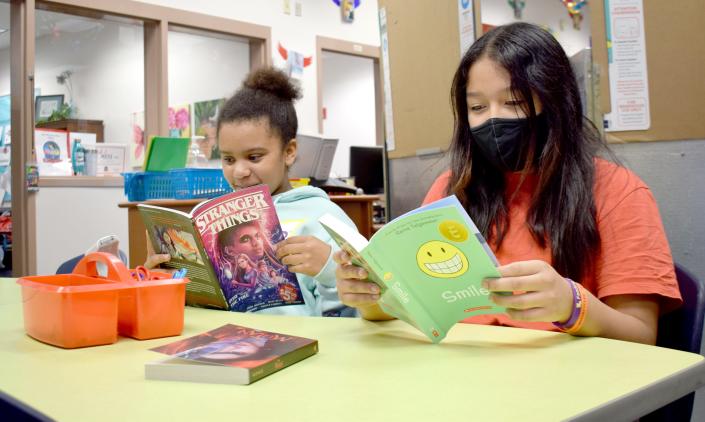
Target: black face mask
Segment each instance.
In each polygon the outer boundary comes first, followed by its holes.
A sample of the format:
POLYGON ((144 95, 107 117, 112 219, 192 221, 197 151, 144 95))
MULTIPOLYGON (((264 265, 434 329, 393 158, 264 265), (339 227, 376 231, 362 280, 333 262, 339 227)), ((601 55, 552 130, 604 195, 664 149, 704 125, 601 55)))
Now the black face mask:
MULTIPOLYGON (((530 135, 528 118, 509 119, 505 118, 492 118, 480 125, 470 128, 473 137, 476 144, 482 152, 484 157, 498 169, 502 171, 518 171, 524 168, 527 158, 530 135)), ((533 166, 537 165, 540 157, 548 138, 548 124, 544 113, 537 115, 536 122, 536 149, 533 166)))

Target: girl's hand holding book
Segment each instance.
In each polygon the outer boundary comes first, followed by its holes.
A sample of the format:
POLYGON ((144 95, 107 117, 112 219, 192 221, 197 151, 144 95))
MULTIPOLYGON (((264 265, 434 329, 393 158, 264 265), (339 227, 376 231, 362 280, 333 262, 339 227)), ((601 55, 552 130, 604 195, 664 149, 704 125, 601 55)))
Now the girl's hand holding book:
POLYGON ((362 317, 369 320, 386 320, 393 318, 382 311, 378 304, 380 289, 375 283, 367 280, 368 273, 363 268, 353 265, 350 257, 346 252, 341 250, 335 253, 333 257, 337 264, 336 275, 338 295, 342 303, 348 306, 356 308, 359 310, 362 317))
POLYGON ((560 321, 567 321, 571 316, 573 304, 573 293, 570 281, 559 275, 553 267, 544 261, 533 260, 531 261, 521 261, 498 267, 502 278, 487 279, 483 280, 483 287, 492 292, 491 299, 496 304, 507 308, 507 312, 512 319, 524 321, 542 321, 547 322, 560 321))
POLYGON ((172 257, 168 254, 158 254, 155 252, 150 239, 146 231, 146 236, 147 258, 143 266, 148 269, 152 269, 157 268, 163 263, 168 262, 172 257))
POLYGON ((292 236, 280 242, 276 246, 276 253, 277 257, 291 272, 300 273, 313 277, 319 274, 326 264, 330 255, 331 249, 330 245, 313 236, 292 236))

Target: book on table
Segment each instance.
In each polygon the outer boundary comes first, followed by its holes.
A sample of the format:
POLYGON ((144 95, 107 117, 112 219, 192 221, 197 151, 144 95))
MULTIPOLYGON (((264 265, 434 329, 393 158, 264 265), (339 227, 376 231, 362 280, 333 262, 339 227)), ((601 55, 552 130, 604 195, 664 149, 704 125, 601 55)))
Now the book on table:
POLYGON ((332 237, 351 257, 353 263, 366 269, 369 279, 379 285, 381 291, 379 303, 383 311, 416 327, 435 343, 440 342, 455 323, 471 316, 485 314, 504 313, 505 309, 494 304, 489 298, 489 291, 480 286, 483 278, 499 278, 496 259, 484 238, 455 196, 451 196, 406 213, 386 224, 368 240, 329 214, 322 216, 319 221, 332 237))
POLYGON ((232 324, 228 324, 204 333, 154 348, 150 350, 168 355, 168 358, 145 363, 145 379, 231 384, 249 384, 313 355, 318 352, 318 344, 317 340, 261 330, 232 324))
POLYGON ((296 305, 304 303, 297 277, 286 268, 276 256, 273 245, 283 240, 285 236, 276 213, 267 185, 258 185, 235 191, 199 204, 189 213, 153 205, 139 204, 138 208, 148 233, 149 240, 155 253, 168 253, 172 258, 162 266, 167 268, 187 270, 186 275, 192 281, 187 285, 186 300, 188 305, 244 312, 251 312, 274 307, 296 305))

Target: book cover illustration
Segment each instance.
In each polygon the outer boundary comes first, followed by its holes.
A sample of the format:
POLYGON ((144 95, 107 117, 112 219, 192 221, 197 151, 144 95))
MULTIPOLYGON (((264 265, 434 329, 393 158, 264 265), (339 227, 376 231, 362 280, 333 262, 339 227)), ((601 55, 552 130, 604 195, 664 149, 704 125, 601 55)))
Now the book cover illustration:
POLYGON ((212 382, 227 382, 247 384, 275 372, 318 352, 318 344, 316 340, 231 324, 227 324, 213 330, 191 337, 150 349, 177 359, 147 363, 148 378, 165 379, 175 379, 212 382), (218 367, 238 368, 245 371, 236 372, 237 376, 227 379, 229 373, 218 367), (200 367, 193 368, 192 364, 200 364, 200 367), (183 362, 179 359, 187 360, 191 362, 183 362))
POLYGON ((273 245, 285 239, 285 234, 282 229, 266 184, 239 190, 237 192, 200 205, 193 211, 194 219, 206 252, 209 257, 231 311, 252 312, 273 307, 303 304, 303 297, 295 274, 291 273, 276 257, 273 245))
POLYGON ((496 306, 489 298, 489 292, 480 285, 484 278, 499 277, 494 256, 473 223, 455 197, 449 197, 401 216, 386 225, 367 242, 362 236, 347 232, 327 216, 321 219, 321 223, 342 248, 350 254, 354 263, 366 269, 370 279, 381 286, 380 305, 385 312, 414 326, 424 333, 434 342, 441 341, 453 325, 463 319, 475 315, 504 312, 503 308, 496 306))

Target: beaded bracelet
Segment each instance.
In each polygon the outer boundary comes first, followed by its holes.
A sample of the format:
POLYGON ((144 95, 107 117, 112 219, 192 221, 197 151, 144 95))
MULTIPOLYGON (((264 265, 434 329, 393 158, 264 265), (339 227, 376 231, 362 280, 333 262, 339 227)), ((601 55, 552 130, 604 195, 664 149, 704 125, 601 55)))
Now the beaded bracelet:
POLYGON ((577 322, 580 316, 581 308, 581 301, 582 297, 581 293, 578 289, 577 284, 569 278, 565 278, 565 279, 571 287, 573 295, 573 305, 571 314, 568 320, 564 322, 556 321, 552 323, 561 330, 565 331, 573 327, 577 322))

